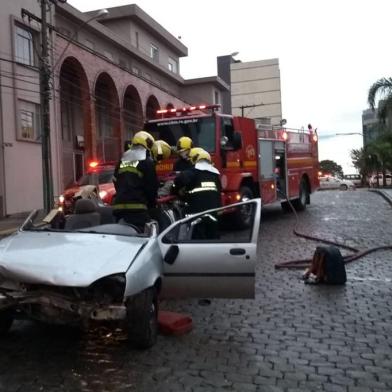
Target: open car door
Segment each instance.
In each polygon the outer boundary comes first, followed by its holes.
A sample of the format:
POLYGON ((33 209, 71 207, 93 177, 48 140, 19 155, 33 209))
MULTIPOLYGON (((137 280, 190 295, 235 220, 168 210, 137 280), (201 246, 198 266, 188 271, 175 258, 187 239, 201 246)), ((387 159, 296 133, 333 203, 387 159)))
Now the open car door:
POLYGON ((164 274, 161 296, 167 298, 182 298, 187 297, 206 298, 255 298, 255 268, 261 206, 261 199, 253 199, 248 201, 231 205, 217 209, 205 211, 183 219, 174 223, 158 236, 159 244, 164 262, 163 270, 164 274), (238 229, 227 223, 227 214, 235 212, 236 208, 241 208, 243 212, 250 214, 252 223, 248 229, 238 229))

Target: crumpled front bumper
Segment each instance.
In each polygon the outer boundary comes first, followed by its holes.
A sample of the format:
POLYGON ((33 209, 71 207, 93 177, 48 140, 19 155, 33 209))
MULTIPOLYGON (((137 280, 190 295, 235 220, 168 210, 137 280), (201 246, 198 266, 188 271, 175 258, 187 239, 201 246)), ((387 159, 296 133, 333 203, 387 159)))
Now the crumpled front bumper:
POLYGON ((0 288, 0 311, 9 308, 20 310, 22 314, 43 320, 48 322, 59 323, 65 323, 70 320, 75 321, 86 322, 90 320, 110 321, 111 320, 122 320, 126 318, 126 308, 124 304, 115 304, 101 303, 93 301, 87 301, 76 298, 71 298, 60 294, 42 290, 30 291, 5 291, 0 288))

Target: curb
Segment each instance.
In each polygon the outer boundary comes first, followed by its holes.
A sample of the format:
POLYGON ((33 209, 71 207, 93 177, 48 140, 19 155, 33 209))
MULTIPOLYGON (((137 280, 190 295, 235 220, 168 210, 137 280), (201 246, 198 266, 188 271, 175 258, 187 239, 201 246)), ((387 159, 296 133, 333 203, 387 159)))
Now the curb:
POLYGON ((390 195, 383 191, 379 189, 367 189, 371 192, 377 193, 383 197, 392 208, 392 197, 390 195))

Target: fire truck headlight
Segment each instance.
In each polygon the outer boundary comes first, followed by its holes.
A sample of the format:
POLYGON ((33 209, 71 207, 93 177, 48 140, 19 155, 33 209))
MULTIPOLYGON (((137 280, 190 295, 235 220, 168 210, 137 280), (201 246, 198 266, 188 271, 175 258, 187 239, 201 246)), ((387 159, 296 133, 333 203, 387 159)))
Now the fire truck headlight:
POLYGON ((64 203, 65 199, 64 195, 60 195, 59 198, 59 203, 62 204, 64 203))

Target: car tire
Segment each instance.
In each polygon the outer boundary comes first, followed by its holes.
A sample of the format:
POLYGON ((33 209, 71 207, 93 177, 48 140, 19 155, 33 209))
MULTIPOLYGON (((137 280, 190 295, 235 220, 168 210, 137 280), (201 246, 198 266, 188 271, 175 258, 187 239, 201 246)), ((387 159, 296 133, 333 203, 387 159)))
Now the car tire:
POLYGON ((340 186, 340 190, 347 191, 348 190, 348 186, 345 184, 341 184, 340 186))
POLYGON ((297 211, 304 211, 306 208, 307 201, 309 197, 308 187, 307 186, 306 182, 303 178, 300 183, 299 197, 296 199, 292 201, 292 203, 294 207, 297 211))
POLYGON ((126 305, 127 313, 127 324, 128 340, 132 348, 145 349, 149 348, 155 344, 157 340, 158 330, 158 307, 157 292, 155 288, 151 287, 136 295, 128 298, 126 305))
MULTIPOLYGON (((251 205, 248 206, 240 207, 233 213, 233 217, 232 222, 236 228, 240 229, 244 229, 249 228, 252 222, 252 214, 251 205)), ((240 189, 240 202, 249 200, 254 198, 253 191, 247 186, 242 186, 240 189)))
POLYGON ((14 314, 13 310, 7 309, 5 310, 0 311, 0 337, 5 335, 9 330, 10 329, 14 319, 14 314))

